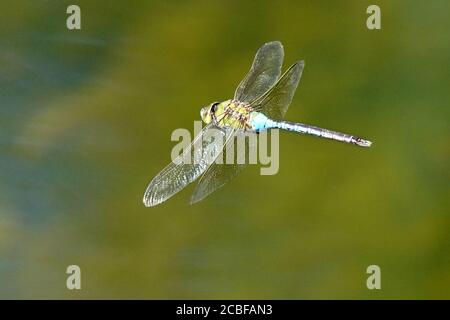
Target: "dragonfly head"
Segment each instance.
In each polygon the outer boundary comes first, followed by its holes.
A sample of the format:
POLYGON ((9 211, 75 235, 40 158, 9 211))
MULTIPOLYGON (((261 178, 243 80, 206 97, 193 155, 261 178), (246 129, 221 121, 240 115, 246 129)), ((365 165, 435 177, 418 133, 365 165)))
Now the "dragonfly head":
POLYGON ((219 102, 214 102, 207 106, 202 108, 200 112, 201 117, 203 121, 205 124, 209 124, 212 120, 212 117, 215 112, 217 107, 219 104, 219 102))

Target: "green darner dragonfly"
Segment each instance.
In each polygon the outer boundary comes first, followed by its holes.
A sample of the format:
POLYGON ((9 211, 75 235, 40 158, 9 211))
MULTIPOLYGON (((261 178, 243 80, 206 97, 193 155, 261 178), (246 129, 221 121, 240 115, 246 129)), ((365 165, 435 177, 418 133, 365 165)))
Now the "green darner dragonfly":
POLYGON ((242 132, 259 132, 271 129, 279 129, 331 139, 364 147, 369 147, 371 142, 355 136, 303 124, 281 120, 284 116, 293 97, 304 67, 304 61, 299 61, 295 63, 280 77, 284 54, 283 46, 279 41, 273 41, 265 44, 258 50, 250 70, 237 88, 233 99, 220 102, 215 102, 201 109, 201 118, 206 125, 179 157, 175 159, 152 180, 145 191, 143 202, 147 206, 154 206, 163 202, 178 192, 197 178, 201 177, 191 199, 191 203, 198 202, 223 185, 236 175, 244 168, 246 164, 222 164, 215 162, 217 158, 222 157, 226 149, 225 147, 234 137, 242 132), (220 144, 218 139, 203 139, 213 130, 217 131, 224 137, 220 144), (184 161, 187 158, 195 161, 184 161))

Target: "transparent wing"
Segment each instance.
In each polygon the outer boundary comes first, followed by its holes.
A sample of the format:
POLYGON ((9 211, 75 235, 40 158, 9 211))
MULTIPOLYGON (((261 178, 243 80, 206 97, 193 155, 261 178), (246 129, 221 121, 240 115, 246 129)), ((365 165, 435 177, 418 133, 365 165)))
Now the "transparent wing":
POLYGON ((298 61, 288 69, 271 89, 255 100, 250 104, 254 109, 263 113, 272 118, 277 119, 283 118, 291 102, 299 82, 304 66, 304 61, 298 61))
MULTIPOLYGON (((247 134, 249 138, 244 137, 238 134, 231 137, 222 151, 222 154, 218 156, 218 158, 227 159, 230 149, 228 148, 233 147, 233 154, 231 157, 233 160, 233 164, 223 164, 213 163, 201 177, 191 197, 191 204, 200 201, 235 177, 245 168, 247 163, 249 163, 250 154, 256 155, 257 135, 251 132, 247 134), (241 138, 243 138, 240 143, 236 141, 241 138)), ((253 162, 256 163, 256 157, 253 162)))
POLYGON ((155 177, 153 179, 148 186, 145 192, 143 201, 146 206, 154 206, 163 202, 175 194, 199 177, 221 153, 226 141, 231 133, 230 130, 220 129, 212 125, 207 125, 202 130, 194 139, 192 143, 185 149, 183 153, 176 158, 155 177))
POLYGON ((234 99, 244 102, 251 102, 269 89, 276 82, 280 75, 284 56, 284 52, 282 44, 277 41, 264 44, 257 52, 250 70, 241 82, 237 88, 234 97, 234 99))

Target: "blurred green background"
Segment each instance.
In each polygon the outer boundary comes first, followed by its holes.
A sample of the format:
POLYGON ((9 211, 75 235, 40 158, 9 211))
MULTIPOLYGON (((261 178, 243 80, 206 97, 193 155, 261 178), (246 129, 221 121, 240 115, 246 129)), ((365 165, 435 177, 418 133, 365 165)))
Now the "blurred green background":
POLYGON ((382 12, 382 30, 372 32, 366 28, 366 9, 373 1, 122 1, 8 1, 0 3, 0 298, 273 298, 277 299, 342 298, 450 298, 449 108, 450 6, 448 1, 376 1, 382 12), (280 172, 275 176, 260 176, 258 166, 253 166, 198 205, 189 206, 192 185, 158 207, 144 208, 141 198, 149 180, 170 161, 172 131, 176 128, 192 129, 201 107, 213 101, 228 99, 249 68, 255 53, 265 41, 280 40, 285 46, 285 67, 302 58, 307 64, 287 119, 361 135, 376 142, 371 150, 284 132, 280 136, 280 172), (66 8, 70 3, 81 6, 82 30, 69 31, 66 27, 66 8), (381 267, 383 289, 371 291, 366 288, 366 268, 373 263, 381 267), (82 269, 82 290, 66 290, 66 268, 73 263, 82 269))

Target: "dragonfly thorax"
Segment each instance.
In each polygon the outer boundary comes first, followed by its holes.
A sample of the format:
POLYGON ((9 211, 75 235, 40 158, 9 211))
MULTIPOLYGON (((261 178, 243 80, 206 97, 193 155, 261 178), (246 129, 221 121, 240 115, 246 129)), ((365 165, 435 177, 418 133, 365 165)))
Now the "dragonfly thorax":
POLYGON ((201 116, 203 121, 207 124, 211 123, 211 122, 220 127, 228 127, 236 129, 246 129, 250 128, 249 122, 253 108, 249 104, 245 103, 235 100, 230 99, 222 102, 221 103, 215 102, 206 107, 201 109, 201 116))

